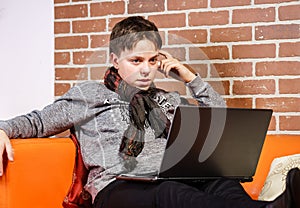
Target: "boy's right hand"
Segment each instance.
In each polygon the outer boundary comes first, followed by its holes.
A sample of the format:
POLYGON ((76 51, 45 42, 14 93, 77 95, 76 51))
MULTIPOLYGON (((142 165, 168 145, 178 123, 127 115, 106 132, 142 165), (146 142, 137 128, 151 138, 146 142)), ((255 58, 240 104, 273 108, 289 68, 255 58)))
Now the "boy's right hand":
POLYGON ((6 153, 9 161, 13 161, 14 159, 14 155, 12 146, 10 140, 6 134, 3 130, 0 130, 0 176, 4 175, 3 174, 3 158, 4 152, 6 149, 6 153))

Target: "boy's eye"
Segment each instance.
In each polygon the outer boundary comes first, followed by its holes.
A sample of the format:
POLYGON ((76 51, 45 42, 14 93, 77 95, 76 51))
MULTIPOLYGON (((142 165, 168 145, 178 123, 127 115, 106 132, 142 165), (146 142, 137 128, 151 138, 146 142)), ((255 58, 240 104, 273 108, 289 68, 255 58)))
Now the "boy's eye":
POLYGON ((141 62, 141 60, 136 58, 137 59, 131 59, 130 62, 134 63, 132 64, 137 64, 141 62))
POLYGON ((151 59, 148 61, 152 64, 156 64, 158 60, 158 58, 156 57, 151 59))
MULTIPOLYGON (((129 60, 130 62, 136 65, 142 63, 140 62, 146 61, 144 59, 140 58, 133 58, 129 60)), ((154 58, 149 59, 149 63, 153 65, 155 65, 157 63, 158 59, 157 57, 152 57, 154 58)))

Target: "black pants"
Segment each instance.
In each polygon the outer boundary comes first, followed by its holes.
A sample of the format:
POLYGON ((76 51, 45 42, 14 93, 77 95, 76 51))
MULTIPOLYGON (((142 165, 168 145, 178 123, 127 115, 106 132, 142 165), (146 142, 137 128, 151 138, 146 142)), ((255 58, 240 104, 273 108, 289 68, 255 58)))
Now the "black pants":
POLYGON ((126 208, 124 207, 133 208, 191 208, 195 207, 208 208, 248 208, 258 208, 266 206, 267 202, 257 201, 252 200, 248 194, 244 190, 238 181, 224 179, 220 179, 204 183, 194 183, 190 184, 172 181, 167 181, 159 183, 146 183, 123 181, 116 181, 112 183, 100 192, 96 197, 94 203, 94 208, 126 208))

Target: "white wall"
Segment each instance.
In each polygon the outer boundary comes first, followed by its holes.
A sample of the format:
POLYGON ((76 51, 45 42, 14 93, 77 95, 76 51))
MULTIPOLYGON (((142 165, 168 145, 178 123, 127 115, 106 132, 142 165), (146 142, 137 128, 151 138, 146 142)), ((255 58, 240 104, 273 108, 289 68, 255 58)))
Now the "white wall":
POLYGON ((53 0, 13 0, 0 0, 0 120, 10 118, 20 114, 26 113, 35 109, 39 109, 53 101, 54 96, 54 27, 53 0))

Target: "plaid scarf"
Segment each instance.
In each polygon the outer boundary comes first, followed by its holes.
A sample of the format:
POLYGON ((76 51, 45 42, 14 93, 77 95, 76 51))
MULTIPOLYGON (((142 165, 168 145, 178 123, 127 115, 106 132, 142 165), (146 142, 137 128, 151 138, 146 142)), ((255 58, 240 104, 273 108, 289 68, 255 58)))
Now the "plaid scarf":
POLYGON ((124 133, 119 150, 125 159, 130 158, 127 156, 132 156, 137 157, 140 153, 144 146, 145 128, 148 124, 154 131, 156 138, 167 135, 170 123, 170 122, 157 103, 153 98, 160 92, 165 92, 164 90, 156 88, 152 86, 147 90, 141 90, 137 88, 131 86, 124 82, 118 73, 117 69, 111 66, 106 72, 104 79, 104 83, 107 88, 113 91, 118 93, 121 99, 130 103, 129 108, 129 114, 130 122, 127 129, 124 133))

